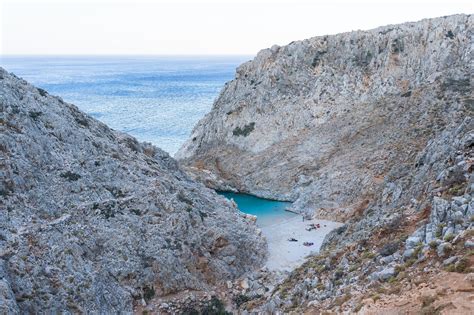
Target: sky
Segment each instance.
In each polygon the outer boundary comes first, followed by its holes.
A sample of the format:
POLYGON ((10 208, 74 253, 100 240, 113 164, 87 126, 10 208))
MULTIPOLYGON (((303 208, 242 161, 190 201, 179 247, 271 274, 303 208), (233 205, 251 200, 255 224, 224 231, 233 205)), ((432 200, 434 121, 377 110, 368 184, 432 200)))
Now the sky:
POLYGON ((292 41, 317 36, 362 29, 369 29, 379 26, 459 13, 472 13, 474 1, 454 0, 380 0, 376 1, 322 0, 227 0, 173 0, 30 0, 0 0, 0 54, 7 55, 216 55, 254 55, 260 50, 275 44, 284 45, 292 41))

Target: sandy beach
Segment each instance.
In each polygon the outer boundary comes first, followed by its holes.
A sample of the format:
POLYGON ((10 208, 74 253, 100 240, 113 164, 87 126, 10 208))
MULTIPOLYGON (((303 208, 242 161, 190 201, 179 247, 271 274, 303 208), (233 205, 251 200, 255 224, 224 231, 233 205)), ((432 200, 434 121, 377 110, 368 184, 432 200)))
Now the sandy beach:
POLYGON ((269 257, 266 266, 269 270, 276 271, 276 270, 287 271, 294 269, 304 262, 304 257, 318 252, 326 235, 332 230, 342 225, 341 223, 324 220, 307 220, 303 221, 301 216, 294 216, 296 217, 271 225, 261 227, 263 233, 267 239, 269 248, 269 257), (305 230, 312 224, 320 224, 320 228, 310 231, 305 230), (310 242, 315 243, 311 246, 304 246, 303 242, 310 242), (287 240, 291 238, 298 240, 297 242, 291 242, 287 240))

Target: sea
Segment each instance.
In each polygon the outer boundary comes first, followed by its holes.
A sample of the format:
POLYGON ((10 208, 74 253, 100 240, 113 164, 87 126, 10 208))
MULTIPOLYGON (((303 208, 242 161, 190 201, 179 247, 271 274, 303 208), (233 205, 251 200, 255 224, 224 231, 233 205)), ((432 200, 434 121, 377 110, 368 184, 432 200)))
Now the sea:
POLYGON ((261 227, 266 227, 281 223, 294 218, 299 215, 285 210, 290 207, 291 203, 260 198, 255 196, 241 193, 225 192, 220 191, 217 193, 229 199, 234 200, 240 210, 245 213, 255 215, 257 218, 257 224, 261 227))
POLYGON ((236 68, 242 63, 251 59, 251 56, 0 56, 0 66, 35 85, 46 90, 51 94, 59 96, 65 101, 76 105, 83 111, 103 122, 114 129, 131 134, 141 141, 150 142, 173 155, 189 137, 194 126, 211 108, 214 101, 226 82, 234 78, 236 68))

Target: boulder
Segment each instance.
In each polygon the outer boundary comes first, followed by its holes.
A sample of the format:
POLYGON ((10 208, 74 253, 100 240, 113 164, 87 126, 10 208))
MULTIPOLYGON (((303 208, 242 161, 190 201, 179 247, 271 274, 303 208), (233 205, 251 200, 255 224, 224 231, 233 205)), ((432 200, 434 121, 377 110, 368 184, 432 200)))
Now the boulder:
POLYGON ((377 272, 372 273, 369 277, 372 280, 380 280, 384 281, 387 280, 396 275, 396 272, 394 267, 387 267, 377 272))
POLYGON ((450 253, 452 249, 452 245, 451 244, 447 242, 443 242, 437 246, 437 253, 439 257, 446 257, 450 253))

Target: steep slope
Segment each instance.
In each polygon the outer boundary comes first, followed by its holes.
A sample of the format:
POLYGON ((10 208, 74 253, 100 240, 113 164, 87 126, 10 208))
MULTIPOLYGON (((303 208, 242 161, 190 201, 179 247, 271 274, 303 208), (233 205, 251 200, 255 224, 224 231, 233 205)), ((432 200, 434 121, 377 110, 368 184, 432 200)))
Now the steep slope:
POLYGON ((196 126, 191 137, 175 156, 192 172, 209 186, 224 189, 235 189, 261 196, 294 201, 294 210, 332 219, 345 219, 359 209, 383 200, 383 207, 395 207, 419 197, 424 188, 425 174, 414 178, 412 172, 418 154, 432 137, 449 123, 462 121, 467 111, 472 111, 471 86, 472 36, 473 24, 471 15, 458 15, 383 27, 368 31, 359 31, 298 41, 283 47, 276 46, 261 51, 255 59, 238 67, 235 79, 226 85, 210 112, 196 126))
POLYGON ((474 312, 474 176, 474 119, 467 117, 459 124, 451 124, 431 141, 420 154, 418 172, 414 171, 414 177, 434 167, 441 169, 437 177, 423 184, 427 188, 422 202, 415 200, 396 209, 387 210, 381 207, 370 207, 362 212, 362 216, 349 219, 345 228, 335 232, 327 240, 324 252, 308 259, 304 265, 292 272, 282 284, 270 294, 247 305, 248 309, 272 312, 276 310, 287 312, 318 314, 323 311, 331 310, 337 313, 389 314, 470 314, 474 312))
POLYGON ((0 147, 2 169, 0 221, 0 313, 31 313, 65 311, 71 312, 106 313, 131 312, 134 303, 186 289, 205 290, 220 281, 233 278, 260 265, 265 257, 265 244, 253 223, 245 219, 232 204, 203 186, 190 180, 179 168, 176 162, 164 152, 150 144, 142 143, 125 134, 114 131, 61 100, 0 69, 1 142, 0 147))
POLYGON ((474 104, 472 97, 472 57, 473 19, 471 15, 456 15, 362 31, 313 38, 261 51, 255 59, 238 68, 236 78, 226 85, 210 113, 197 124, 191 137, 176 156, 192 175, 210 187, 248 192, 261 196, 294 201, 293 209, 316 217, 341 220, 347 223, 327 236, 321 253, 310 258, 268 293, 256 280, 243 296, 235 297, 241 309, 254 313, 320 314, 329 310, 336 313, 393 314, 469 314, 473 312, 474 264, 474 104))

